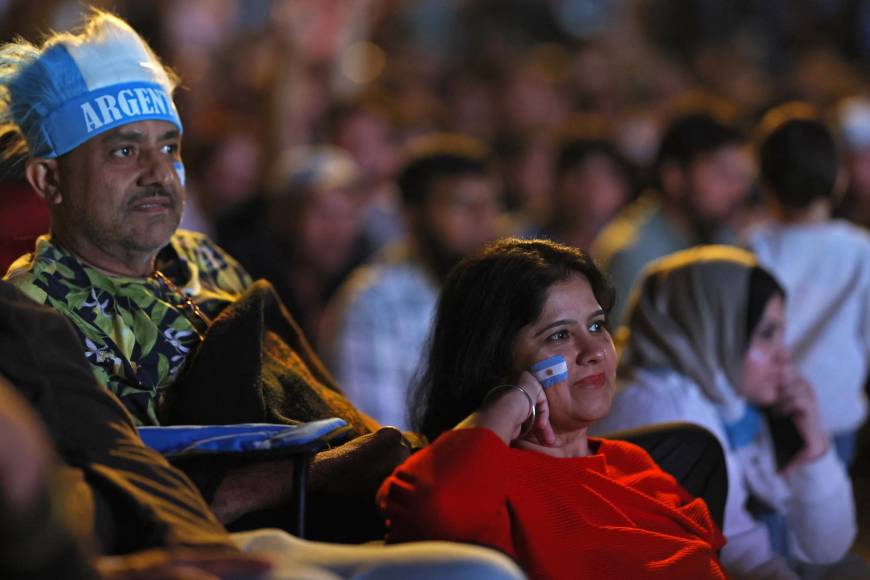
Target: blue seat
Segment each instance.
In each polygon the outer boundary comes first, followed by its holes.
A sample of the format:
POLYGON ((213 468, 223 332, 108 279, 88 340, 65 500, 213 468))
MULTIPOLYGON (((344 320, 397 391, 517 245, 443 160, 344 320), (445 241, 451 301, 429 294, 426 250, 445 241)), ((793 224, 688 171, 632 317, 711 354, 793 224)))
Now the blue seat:
POLYGON ((292 503, 295 515, 289 531, 298 537, 305 538, 305 503, 308 468, 313 455, 345 437, 348 432, 347 422, 339 418, 330 418, 294 425, 255 423, 228 425, 143 426, 138 428, 139 434, 145 444, 169 458, 190 457, 196 455, 228 455, 243 454, 247 456, 262 454, 270 457, 291 456, 294 463, 292 503))

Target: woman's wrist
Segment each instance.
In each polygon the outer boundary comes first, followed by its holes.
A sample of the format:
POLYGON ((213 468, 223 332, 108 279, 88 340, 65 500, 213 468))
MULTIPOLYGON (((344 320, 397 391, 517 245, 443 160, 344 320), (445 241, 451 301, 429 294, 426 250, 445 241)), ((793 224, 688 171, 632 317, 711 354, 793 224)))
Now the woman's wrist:
POLYGON ((525 389, 517 385, 501 385, 490 390, 486 396, 480 408, 459 424, 456 428, 486 428, 492 431, 508 444, 519 436, 524 428, 529 429, 534 422, 535 410, 533 400, 525 389))

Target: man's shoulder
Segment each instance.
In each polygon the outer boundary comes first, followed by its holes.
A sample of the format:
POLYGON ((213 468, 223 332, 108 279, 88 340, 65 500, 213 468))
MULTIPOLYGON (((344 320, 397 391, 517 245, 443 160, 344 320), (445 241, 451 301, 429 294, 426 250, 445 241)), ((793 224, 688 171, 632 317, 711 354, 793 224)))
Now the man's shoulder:
POLYGON ((863 252, 870 252, 870 232, 867 228, 859 226, 848 221, 837 219, 828 223, 826 229, 829 235, 834 239, 841 240, 845 244, 849 245, 863 252))
POLYGON ((769 261, 777 258, 790 260, 790 256, 801 256, 804 261, 812 258, 845 262, 866 262, 870 256, 870 234, 866 229, 842 220, 833 220, 825 223, 793 225, 769 222, 752 230, 748 238, 748 247, 759 255, 760 259, 769 261))
POLYGON ((186 230, 177 230, 170 240, 169 244, 158 257, 158 262, 167 261, 171 263, 177 259, 195 267, 196 275, 213 281, 218 287, 234 292, 240 292, 249 287, 252 282, 248 273, 231 255, 203 233, 186 230))
POLYGON ((43 235, 36 239, 34 251, 23 255, 19 257, 9 266, 3 279, 9 280, 23 276, 36 275, 65 255, 58 247, 53 244, 48 235, 43 235))
POLYGON ((359 300, 368 301, 374 300, 383 301, 388 301, 407 294, 417 295, 431 293, 437 294, 437 290, 424 266, 412 257, 397 253, 389 253, 367 264, 362 265, 353 271, 344 285, 342 292, 347 299, 355 301, 359 300))
POLYGON ((14 305, 17 307, 34 307, 42 309, 46 307, 39 304, 27 293, 23 291, 13 283, 7 280, 0 280, 0 302, 9 305, 14 305))
POLYGON ((592 256, 605 268, 617 256, 632 252, 637 248, 645 247, 643 243, 647 237, 645 232, 654 224, 654 219, 660 212, 660 203, 654 193, 648 192, 621 210, 603 229, 593 242, 591 249, 592 256))
POLYGON ((67 254, 53 244, 47 236, 42 236, 37 241, 35 251, 20 257, 9 267, 4 280, 22 292, 31 299, 40 303, 46 303, 50 295, 59 296, 66 295, 70 290, 92 285, 92 281, 84 274, 81 266, 75 258, 67 254))
POLYGON ((196 231, 179 229, 172 236, 169 243, 178 253, 182 257, 189 260, 196 260, 198 256, 203 250, 225 254, 227 253, 221 248, 205 234, 196 231))

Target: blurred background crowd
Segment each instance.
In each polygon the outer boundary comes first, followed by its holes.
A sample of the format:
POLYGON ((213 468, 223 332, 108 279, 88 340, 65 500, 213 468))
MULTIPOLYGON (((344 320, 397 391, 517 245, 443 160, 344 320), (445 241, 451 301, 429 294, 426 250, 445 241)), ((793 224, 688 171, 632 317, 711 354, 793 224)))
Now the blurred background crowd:
MULTIPOLYGON (((317 308, 313 294, 329 293, 350 267, 401 235, 403 227, 394 179, 404 145, 415 136, 435 130, 463 133, 487 143, 503 186, 501 201, 517 230, 553 221, 556 159, 560 142, 568 132, 607 141, 619 156, 618 183, 601 184, 607 195, 578 191, 558 209, 595 215, 585 232, 575 232, 576 244, 587 248, 598 227, 642 190, 666 123, 681 109, 704 106, 749 134, 766 109, 785 100, 803 100, 817 106, 842 128, 853 155, 853 192, 839 211, 862 224, 870 219, 870 120, 870 101, 864 102, 870 43, 870 3, 860 0, 778 0, 770 2, 691 0, 191 0, 155 2, 113 1, 93 2, 128 19, 183 80, 176 98, 185 127, 184 155, 189 196, 184 226, 211 234, 229 249, 256 224, 293 245, 297 270, 318 270, 322 280, 300 280, 297 300, 317 308), (331 143, 350 155, 358 171, 347 193, 316 200, 289 195, 294 177, 314 162, 294 147, 331 143)), ((76 0, 17 1, 0 1, 0 30, 5 41, 20 35, 35 41, 48 30, 64 30, 80 23, 84 5, 76 0)), ((33 196, 7 195, 0 208, 16 207, 1 225, 17 239, 3 239, 2 267, 30 248, 33 234, 44 231, 45 211, 33 196)), ((735 220, 752 220, 752 191, 735 220)), ((4 168, 4 181, 15 183, 21 168, 13 163, 4 168)), ((318 316, 303 325, 313 332, 318 316)))
MULTIPOLYGON (((185 128, 184 151, 188 197, 183 227, 210 234, 256 277, 268 276, 327 362, 334 359, 327 346, 341 308, 330 308, 354 268, 377 260, 416 223, 408 218, 409 201, 396 181, 408 150, 418 137, 442 131, 482 143, 497 184, 494 199, 472 191, 461 201, 471 209, 464 222, 445 220, 418 235, 441 243, 428 261, 438 278, 442 255, 468 252, 498 234, 546 234, 589 251, 604 225, 661 178, 653 171, 662 136, 675 116, 702 109, 743 136, 738 150, 718 167, 724 206, 715 218, 734 232, 744 231, 764 215, 751 155, 752 135, 765 113, 778 104, 798 100, 815 106, 834 131, 850 179, 834 214, 865 227, 870 226, 870 96, 867 73, 870 60, 870 2, 863 0, 494 0, 122 0, 91 3, 126 18, 182 80, 176 99, 185 128)), ((0 192, 0 272, 33 246, 34 237, 48 230, 47 210, 22 181, 20 165, 14 159, 4 164, 0 192)), ((85 9, 79 0, 0 1, 0 34, 5 41, 20 35, 35 41, 47 32, 79 25, 85 9)), ((340 383, 353 392, 353 379, 338 371, 340 383)), ((722 241, 713 235, 698 242, 722 241)))

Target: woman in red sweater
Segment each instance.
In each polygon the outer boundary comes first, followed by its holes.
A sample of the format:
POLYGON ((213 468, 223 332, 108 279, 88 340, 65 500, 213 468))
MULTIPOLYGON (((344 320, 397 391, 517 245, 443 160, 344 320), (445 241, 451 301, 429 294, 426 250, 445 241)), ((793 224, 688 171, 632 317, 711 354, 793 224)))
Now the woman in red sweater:
POLYGON ((425 373, 419 385, 414 406, 416 427, 435 442, 402 464, 380 488, 378 500, 388 522, 388 542, 433 539, 461 541, 494 547, 515 558, 532 578, 725 578, 716 555, 725 542, 702 499, 693 498, 640 448, 627 442, 587 437, 588 426, 608 413, 613 393, 616 358, 613 343, 604 322, 613 294, 601 273, 582 251, 546 241, 506 239, 463 261, 450 275, 441 294, 425 373))

